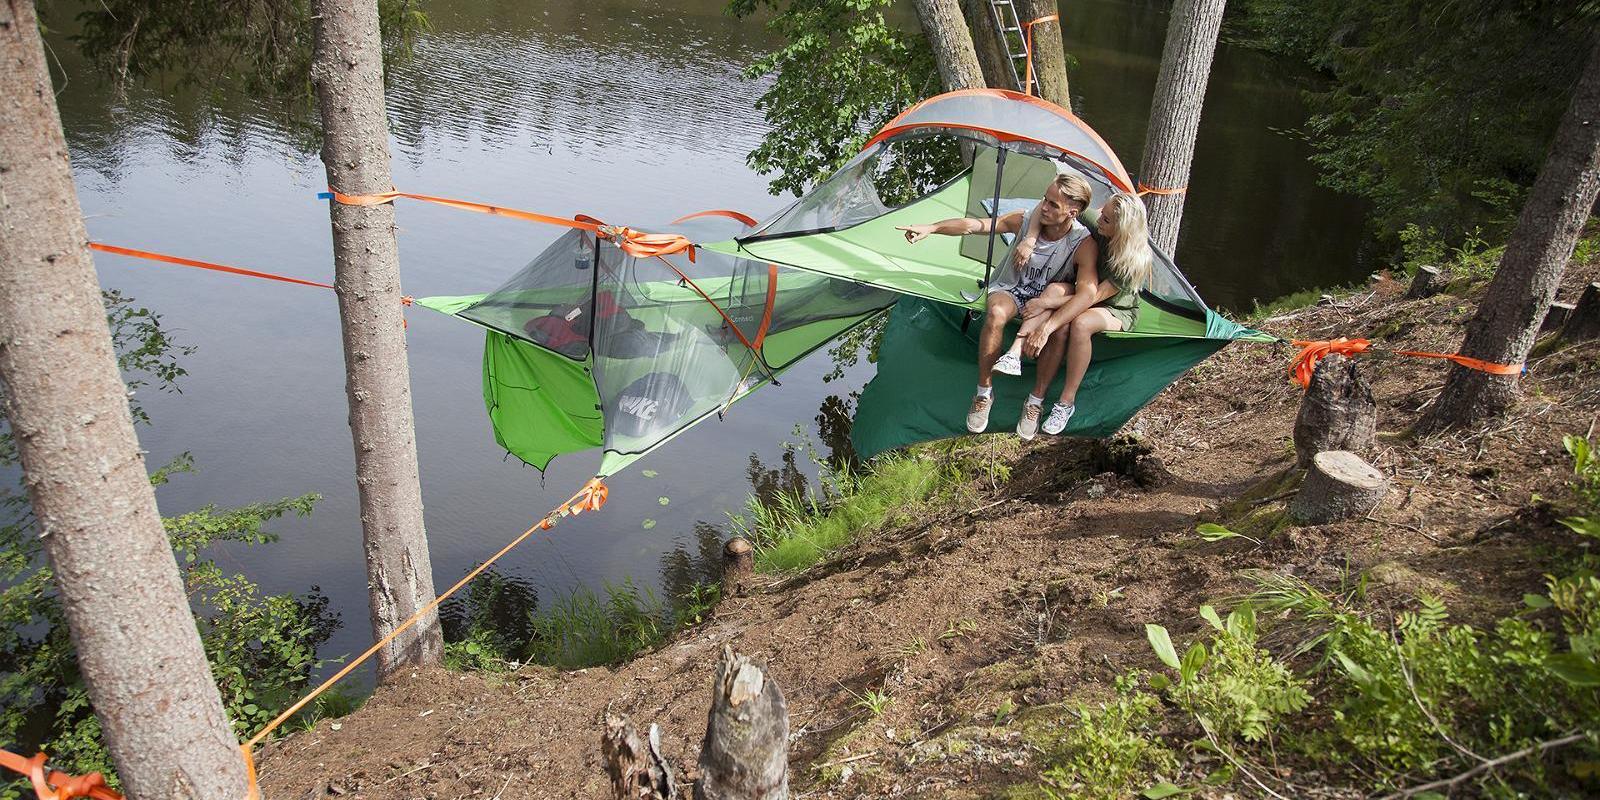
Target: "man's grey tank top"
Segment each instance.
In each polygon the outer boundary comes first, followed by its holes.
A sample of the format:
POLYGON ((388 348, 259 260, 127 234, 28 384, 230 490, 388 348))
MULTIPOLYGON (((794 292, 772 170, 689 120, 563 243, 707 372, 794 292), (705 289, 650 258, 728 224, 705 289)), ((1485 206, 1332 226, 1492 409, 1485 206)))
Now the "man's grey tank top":
POLYGON ((1041 265, 1038 258, 1031 259, 1020 271, 1014 264, 1014 255, 1017 244, 1023 239, 1038 211, 1037 205, 1025 214, 1022 225, 996 267, 989 286, 990 291, 1023 289, 1030 294, 1038 294, 1049 282, 1075 282, 1076 267, 1072 257, 1082 242, 1090 237, 1090 230, 1074 218, 1066 233, 1054 243, 1054 248, 1041 265))

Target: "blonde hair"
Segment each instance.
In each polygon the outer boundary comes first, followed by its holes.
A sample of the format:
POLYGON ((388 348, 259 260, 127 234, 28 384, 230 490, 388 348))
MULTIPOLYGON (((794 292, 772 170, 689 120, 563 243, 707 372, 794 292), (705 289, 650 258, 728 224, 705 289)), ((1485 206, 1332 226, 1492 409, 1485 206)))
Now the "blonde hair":
POLYGON ((1089 206, 1092 198, 1092 188, 1086 179, 1074 173, 1062 173, 1057 175, 1053 182, 1054 186, 1063 193, 1066 199, 1077 203, 1080 211, 1086 210, 1089 206))
POLYGON ((1149 242, 1148 221, 1145 206, 1136 195, 1118 191, 1112 195, 1102 207, 1101 214, 1113 206, 1116 210, 1115 231, 1107 243, 1105 260, 1105 273, 1102 277, 1111 281, 1123 290, 1136 291, 1146 288, 1152 273, 1154 258, 1149 242))

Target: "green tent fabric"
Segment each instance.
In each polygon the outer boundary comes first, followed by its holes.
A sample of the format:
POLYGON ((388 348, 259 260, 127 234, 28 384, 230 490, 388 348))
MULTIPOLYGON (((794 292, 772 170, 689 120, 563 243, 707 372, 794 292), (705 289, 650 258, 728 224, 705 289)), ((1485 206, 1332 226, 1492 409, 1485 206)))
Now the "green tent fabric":
MULTIPOLYGON (((975 389, 978 324, 963 326, 964 309, 907 296, 893 307, 878 351, 878 372, 862 393, 852 431, 852 443, 862 458, 921 441, 965 435, 965 415, 975 389)), ((1093 358, 1079 393, 1078 409, 1064 434, 1096 438, 1111 435, 1177 377, 1236 338, 1272 340, 1207 311, 1205 323, 1144 304, 1137 332, 1104 334, 1095 337, 1093 358)), ((990 432, 1012 432, 1035 379, 1033 362, 1026 361, 1022 376, 995 375, 990 432)), ((1065 377, 1058 373, 1047 397, 1056 397, 1065 377)))

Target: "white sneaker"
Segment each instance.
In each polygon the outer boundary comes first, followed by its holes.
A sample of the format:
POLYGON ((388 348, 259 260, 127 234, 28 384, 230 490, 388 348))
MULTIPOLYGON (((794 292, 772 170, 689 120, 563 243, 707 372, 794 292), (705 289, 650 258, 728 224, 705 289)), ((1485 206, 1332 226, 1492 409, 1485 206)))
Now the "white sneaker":
POLYGON ((1064 430, 1075 411, 1075 405, 1058 403, 1054 404, 1049 415, 1042 425, 1043 432, 1050 435, 1058 435, 1064 430))
POLYGON ((966 423, 968 431, 975 434, 984 432, 988 425, 990 413, 993 402, 992 395, 988 396, 975 396, 967 416, 966 423))
POLYGON ((1004 374, 1014 376, 1020 376, 1022 373, 1022 363, 1020 357, 1010 353, 1006 353, 999 357, 993 367, 994 371, 1004 374))
POLYGON ((1042 411, 1042 405, 1027 403, 1024 407, 1016 429, 1017 434, 1025 441, 1030 441, 1036 436, 1042 411))

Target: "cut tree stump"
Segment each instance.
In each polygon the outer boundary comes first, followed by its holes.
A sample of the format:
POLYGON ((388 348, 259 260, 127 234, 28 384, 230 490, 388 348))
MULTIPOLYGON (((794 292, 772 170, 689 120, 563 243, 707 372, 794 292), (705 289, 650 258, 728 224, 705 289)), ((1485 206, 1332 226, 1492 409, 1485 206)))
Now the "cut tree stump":
POLYGON ((1293 435, 1299 469, 1309 469, 1313 457, 1319 452, 1341 450, 1362 454, 1370 452, 1375 443, 1376 425, 1376 405, 1369 385, 1360 375, 1355 362, 1338 353, 1326 357, 1318 364, 1301 404, 1295 423, 1293 435))
POLYGON ((1382 473, 1354 453, 1346 451, 1327 451, 1313 456, 1310 470, 1289 509, 1293 519, 1302 524, 1320 525, 1366 515, 1374 509, 1387 491, 1389 481, 1382 473))
POLYGON ((1579 341, 1600 338, 1600 282, 1588 284, 1576 303, 1562 330, 1562 338, 1571 341, 1579 341))
POLYGON ((1444 287, 1446 283, 1445 276, 1442 270, 1433 266, 1420 266, 1417 271, 1404 297, 1407 300, 1423 299, 1439 293, 1444 287))
POLYGON ((648 743, 642 739, 627 717, 607 713, 605 720, 605 729, 602 739, 602 750, 606 766, 616 800, 676 800, 680 797, 669 766, 660 753, 659 729, 654 723, 650 727, 648 743))
POLYGON ((1542 332, 1559 329, 1563 327, 1571 317, 1576 305, 1572 303, 1552 302, 1549 307, 1539 329, 1542 332))
POLYGON ((743 596, 750 589, 753 577, 753 547, 745 538, 734 537, 725 544, 723 550, 723 570, 721 584, 721 597, 728 598, 743 596))
POLYGON ((778 686, 766 673, 763 665, 735 652, 725 645, 717 666, 706 732, 699 760, 701 776, 695 785, 695 799, 700 800, 785 800, 788 796, 787 767, 789 725, 785 701, 778 686))

